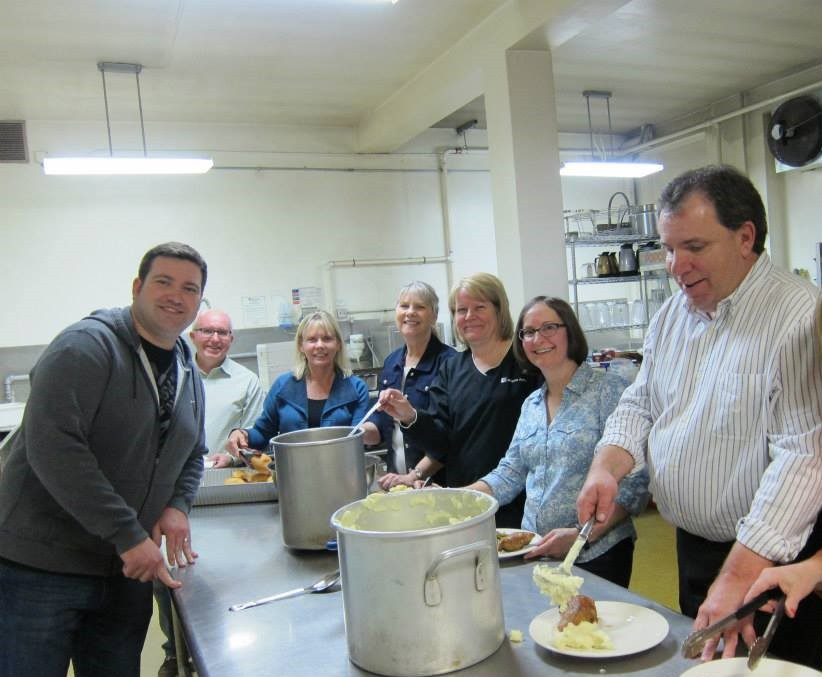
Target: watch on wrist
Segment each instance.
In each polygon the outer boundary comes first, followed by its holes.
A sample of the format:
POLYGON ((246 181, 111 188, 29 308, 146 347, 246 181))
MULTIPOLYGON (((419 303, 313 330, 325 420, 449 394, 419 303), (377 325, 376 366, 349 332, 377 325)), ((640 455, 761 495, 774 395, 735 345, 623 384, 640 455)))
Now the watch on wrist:
POLYGON ((424 480, 422 473, 419 469, 415 467, 413 470, 414 475, 416 479, 420 481, 424 480))

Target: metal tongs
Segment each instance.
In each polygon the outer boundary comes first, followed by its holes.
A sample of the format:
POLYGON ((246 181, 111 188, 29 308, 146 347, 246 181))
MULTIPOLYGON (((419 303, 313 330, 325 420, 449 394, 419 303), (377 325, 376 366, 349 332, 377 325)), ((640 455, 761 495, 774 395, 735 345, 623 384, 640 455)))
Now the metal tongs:
MULTIPOLYGON (((715 637, 734 625, 744 618, 753 613, 761 606, 772 599, 779 599, 781 604, 776 608, 778 612, 780 607, 784 607, 784 595, 780 595, 779 590, 772 589, 763 592, 742 606, 738 610, 707 627, 690 634, 683 643, 681 653, 683 657, 692 659, 700 656, 708 639, 715 637)), ((778 620, 776 610, 762 638, 768 637, 767 641, 761 649, 760 655, 766 650, 778 620)), ((754 643, 755 648, 760 640, 754 643)), ((781 610, 778 616, 781 617, 781 610)), ((758 661, 758 656, 754 661, 758 661)))
POLYGON ((778 625, 785 612, 785 595, 781 595, 763 634, 755 640, 749 651, 747 666, 750 671, 756 668, 761 658, 766 652, 776 631, 778 625))

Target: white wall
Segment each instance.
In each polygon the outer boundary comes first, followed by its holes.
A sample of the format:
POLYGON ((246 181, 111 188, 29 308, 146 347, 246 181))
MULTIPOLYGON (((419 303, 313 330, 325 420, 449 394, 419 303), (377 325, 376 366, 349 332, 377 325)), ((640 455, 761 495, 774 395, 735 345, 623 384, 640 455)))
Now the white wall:
POLYGON ((812 171, 796 171, 780 174, 785 184, 785 199, 790 208, 787 213, 785 227, 788 234, 788 264, 790 269, 798 268, 808 270, 814 283, 822 288, 822 280, 816 279, 817 266, 814 257, 814 244, 822 241, 822 168, 812 171))
MULTIPOLYGON (((201 177, 45 177, 38 164, 0 166, 0 232, 3 257, 0 271, 0 347, 47 343, 58 330, 95 308, 129 304, 131 283, 141 254, 157 242, 176 239, 190 243, 204 254, 211 268, 206 294, 213 306, 228 309, 238 328, 245 328, 242 297, 266 296, 268 322, 277 323, 279 299, 290 300, 291 287, 328 285, 327 261, 445 255, 437 153, 462 141, 449 130, 431 130, 393 156, 353 156, 351 130, 189 125, 148 129, 149 152, 197 148, 213 154, 220 164, 246 168, 214 171, 201 177), (254 166, 282 168, 253 171, 254 166)), ((448 157, 448 194, 454 279, 478 270, 496 272, 490 179, 482 153, 448 157)), ((789 266, 814 270, 811 247, 822 238, 822 171, 779 174, 785 190, 785 224, 771 224, 771 228, 786 228, 789 266)), ((336 294, 353 310, 392 307, 398 287, 414 277, 434 282, 445 308, 448 288, 445 265, 338 270, 333 277, 336 294)), ((106 137, 101 126, 28 122, 29 146, 34 157, 99 148, 106 137)), ((666 165, 665 172, 637 183, 639 202, 654 202, 664 182, 680 171, 706 163, 710 154, 704 136, 699 136, 657 152, 666 165)), ((610 195, 621 189, 633 199, 631 183, 620 180, 565 179, 562 186, 565 209, 605 209, 610 195)), ((470 144, 484 145, 484 135, 472 130, 470 144)))
MULTIPOLYGON (((206 294, 212 306, 224 308, 234 317, 237 328, 243 328, 242 296, 266 296, 269 323, 277 323, 277 299, 289 301, 291 287, 324 286, 325 264, 332 259, 444 256, 439 179, 435 155, 367 159, 335 154, 345 148, 344 135, 329 131, 328 156, 317 155, 316 142, 294 142, 292 130, 284 130, 282 145, 300 148, 315 143, 310 152, 293 156, 233 153, 233 164, 343 166, 355 171, 296 170, 215 170, 201 177, 46 177, 37 164, 0 166, 0 227, 4 252, 0 288, 0 303, 5 319, 0 328, 0 346, 47 343, 59 329, 95 308, 127 304, 139 257, 155 243, 174 239, 189 243, 205 255, 210 271, 206 294), (384 171, 406 167, 411 171, 384 171)), ((471 196, 489 196, 487 172, 456 173, 448 180, 453 218, 461 232, 454 239, 455 270, 465 273, 487 268, 493 260, 493 232, 488 201, 471 196)), ((412 278, 431 279, 443 299, 447 296, 444 266, 342 270, 335 278, 337 297, 345 299, 350 310, 393 306, 398 286, 412 278)), ((214 129, 210 141, 219 147, 249 148, 253 135, 246 129, 233 137, 223 129, 214 129)), ((53 149, 49 140, 59 132, 51 123, 40 137, 36 125, 29 125, 29 147, 53 149)), ((271 130, 260 130, 262 148, 280 143, 271 130)), ((198 136, 209 137, 209 130, 197 129, 198 136)))

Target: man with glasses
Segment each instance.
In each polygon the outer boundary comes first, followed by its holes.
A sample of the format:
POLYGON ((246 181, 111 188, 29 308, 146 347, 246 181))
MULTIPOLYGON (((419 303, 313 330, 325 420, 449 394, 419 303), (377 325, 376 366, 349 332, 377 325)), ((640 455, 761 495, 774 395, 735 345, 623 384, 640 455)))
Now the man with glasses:
POLYGON ((232 465, 233 458, 226 453, 221 453, 232 429, 252 427, 261 412, 265 394, 257 375, 227 356, 234 339, 231 320, 225 312, 218 310, 206 310, 198 316, 189 335, 196 349, 195 360, 203 380, 206 396, 206 444, 217 468, 232 465))
MULTIPOLYGON (((817 288, 773 264, 764 249, 767 228, 764 204, 750 180, 732 167, 722 166, 691 170, 673 180, 661 193, 659 231, 668 269, 681 289, 656 312, 646 335, 642 368, 609 419, 578 502, 579 518, 605 520, 612 509, 618 481, 633 470, 649 467, 651 492, 663 516, 677 527, 680 608, 695 619, 694 630, 704 628, 739 608, 753 582, 765 568, 807 557, 820 547, 821 528, 814 528, 822 501, 822 367, 813 332, 817 288)), ((818 668, 822 659, 822 600, 811 597, 801 603, 795 619, 784 619, 770 646, 771 653, 818 668)), ((725 631, 723 656, 734 656, 740 630, 749 645, 755 632, 748 622, 725 631)), ((712 659, 717 640, 707 642, 702 659, 712 659)))

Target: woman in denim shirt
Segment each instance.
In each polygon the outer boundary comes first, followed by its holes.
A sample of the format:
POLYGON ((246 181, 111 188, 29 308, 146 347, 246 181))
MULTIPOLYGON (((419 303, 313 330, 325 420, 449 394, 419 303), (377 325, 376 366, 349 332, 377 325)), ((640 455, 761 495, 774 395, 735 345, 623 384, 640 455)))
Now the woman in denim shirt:
MULTIPOLYGON (((379 381, 380 389, 394 388, 401 391, 416 409, 426 409, 429 404, 429 387, 437 375, 440 365, 454 355, 456 351, 441 341, 435 332, 439 306, 439 299, 434 289, 425 282, 413 281, 400 290, 396 308, 396 323, 405 344, 388 355, 384 362, 379 381)), ((381 442, 388 447, 389 453, 387 461, 389 472, 380 479, 380 484, 385 490, 397 484, 413 485, 416 478, 412 470, 425 455, 425 449, 418 444, 404 438, 402 429, 394 419, 384 412, 378 411, 373 418, 380 432, 381 442)), ((445 470, 440 470, 433 478, 436 483, 445 484, 445 470)))
MULTIPOLYGON (((361 379, 351 374, 339 326, 332 316, 324 311, 318 311, 304 317, 298 327, 296 337, 296 363, 294 369, 279 376, 271 387, 264 401, 262 413, 252 428, 232 430, 226 445, 227 452, 236 457, 241 449, 249 448, 259 450, 267 448, 270 438, 279 434, 307 428, 337 426, 350 426, 360 421, 369 408, 368 386, 361 379)), ((364 430, 363 443, 374 444, 380 437, 374 422, 368 421, 361 426, 364 430)))
MULTIPOLYGON (((540 296, 527 303, 518 318, 514 348, 517 358, 542 372, 546 383, 526 399, 509 449, 497 468, 469 487, 494 495, 503 506, 525 487, 526 499, 522 528, 544 535, 537 545, 526 557, 547 556, 560 560, 568 552, 578 533, 576 499, 586 476, 607 418, 614 409, 628 381, 620 376, 590 367, 586 362, 588 348, 584 334, 571 307, 562 299, 540 296)), ((627 477, 621 484, 614 514, 607 523, 595 525, 588 544, 576 562, 578 566, 625 587, 629 585, 636 534, 630 515, 638 515, 648 501, 647 473, 627 477)))

